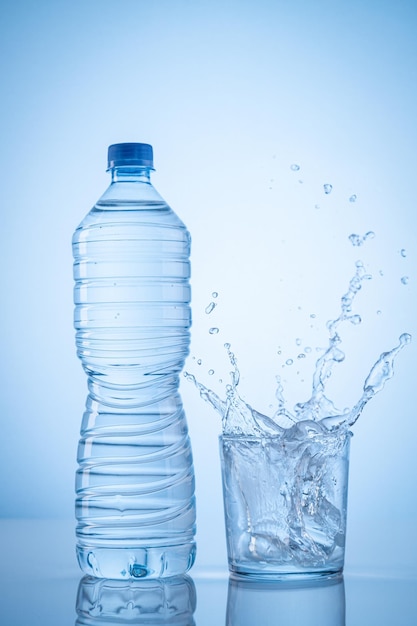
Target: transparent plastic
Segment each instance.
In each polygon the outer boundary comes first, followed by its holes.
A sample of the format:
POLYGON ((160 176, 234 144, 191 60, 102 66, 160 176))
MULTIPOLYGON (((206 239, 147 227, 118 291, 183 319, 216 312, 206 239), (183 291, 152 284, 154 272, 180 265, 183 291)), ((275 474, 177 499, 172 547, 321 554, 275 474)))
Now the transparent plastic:
POLYGON ((185 226, 152 186, 150 179, 151 166, 127 165, 111 166, 111 184, 77 229, 73 235, 75 320, 77 353, 87 374, 89 391, 81 427, 76 483, 77 555, 82 570, 95 577, 127 579, 174 576, 185 572, 193 565, 195 553, 195 510, 193 461, 186 420, 179 391, 179 376, 189 349, 190 309, 190 236, 185 226))

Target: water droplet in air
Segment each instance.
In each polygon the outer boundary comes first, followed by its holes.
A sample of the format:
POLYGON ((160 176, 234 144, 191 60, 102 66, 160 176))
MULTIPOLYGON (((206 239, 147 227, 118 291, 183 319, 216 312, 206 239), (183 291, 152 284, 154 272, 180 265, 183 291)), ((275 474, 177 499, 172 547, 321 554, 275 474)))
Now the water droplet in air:
POLYGON ((215 327, 213 327, 209 329, 209 333, 212 334, 218 334, 219 332, 219 328, 215 327))
POLYGON ((299 338, 297 338, 295 342, 297 346, 300 346, 301 344, 301 339, 299 338))
POLYGON ((377 310, 377 315, 381 315, 382 313, 382 311, 381 310, 377 310))
POLYGON ((360 315, 354 315, 349 318, 352 324, 356 325, 360 324, 362 320, 360 315))
POLYGON ((211 303, 205 308, 205 312, 206 314, 210 314, 217 305, 213 302, 209 302, 211 303))
POLYGON ((214 374, 214 370, 212 369, 211 368, 208 372, 209 375, 213 375, 214 374))
POLYGON ((401 345, 411 344, 412 338, 411 334, 407 333, 404 333, 399 337, 401 345))
POLYGON ((293 359, 287 359, 286 361, 286 365, 292 365, 293 363, 293 359))
POLYGON ((308 346, 304 348, 304 352, 308 354, 309 353, 311 353, 311 349, 312 351, 311 347, 308 346))
POLYGON ((291 170, 294 171, 298 171, 300 170, 300 166, 297 164, 292 164, 290 167, 291 170))
POLYGON ((213 298, 217 298, 218 296, 218 292, 214 291, 213 293, 212 291, 212 296, 213 298))
POLYGON ((349 202, 353 203, 356 202, 357 198, 357 195, 356 194, 352 194, 349 198, 349 202))
POLYGON ((228 350, 230 349, 231 345, 230 343, 224 343, 224 348, 228 350))
POLYGON ((298 359, 302 359, 306 357, 307 356, 303 353, 300 353, 297 357, 298 359))
POLYGON ((409 281, 409 277, 408 276, 405 276, 401 277, 401 283, 405 285, 407 285, 409 281))
POLYGON ((316 314, 312 313, 314 314, 310 314, 310 318, 314 319, 315 317, 316 319, 316 314))
POLYGON ((323 187, 325 194, 330 194, 333 188, 334 187, 330 184, 324 184, 323 187))
POLYGON ((201 365, 202 363, 202 359, 198 359, 197 362, 198 365, 201 365))
POLYGON ((403 247, 403 249, 401 249, 400 253, 403 258, 405 258, 407 255, 406 251, 403 247))
POLYGON ((313 207, 317 210, 320 209, 320 205, 316 204, 315 203, 315 207, 313 207))
POLYGON ((358 236, 360 235, 354 234, 353 233, 348 237, 353 246, 360 246, 362 243, 361 238, 358 236))

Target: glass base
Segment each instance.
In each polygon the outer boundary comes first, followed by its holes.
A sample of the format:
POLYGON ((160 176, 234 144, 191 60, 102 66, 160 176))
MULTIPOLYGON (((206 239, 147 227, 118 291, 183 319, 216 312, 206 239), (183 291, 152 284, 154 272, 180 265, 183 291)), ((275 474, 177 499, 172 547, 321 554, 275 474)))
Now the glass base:
POLYGON ((77 546, 77 557, 81 570, 87 574, 96 578, 104 578, 120 580, 132 580, 154 578, 165 578, 183 574, 191 568, 195 560, 196 547, 194 542, 180 545, 137 548, 110 548, 77 546))
POLYGON ((229 563, 230 578, 235 580, 242 581, 277 582, 282 581, 298 583, 304 583, 310 581, 323 581, 342 578, 343 573, 343 566, 338 569, 302 570, 266 569, 257 569, 244 566, 242 568, 238 565, 229 563))

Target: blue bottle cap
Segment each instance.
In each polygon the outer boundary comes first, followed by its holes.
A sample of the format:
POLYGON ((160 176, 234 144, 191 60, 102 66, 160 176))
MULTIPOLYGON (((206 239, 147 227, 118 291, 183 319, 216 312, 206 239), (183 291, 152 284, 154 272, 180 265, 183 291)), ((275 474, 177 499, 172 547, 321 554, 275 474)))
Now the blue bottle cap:
POLYGON ((108 149, 108 169, 119 166, 127 165, 128 166, 139 166, 153 168, 153 150, 151 145, 143 143, 120 143, 110 145, 108 149))

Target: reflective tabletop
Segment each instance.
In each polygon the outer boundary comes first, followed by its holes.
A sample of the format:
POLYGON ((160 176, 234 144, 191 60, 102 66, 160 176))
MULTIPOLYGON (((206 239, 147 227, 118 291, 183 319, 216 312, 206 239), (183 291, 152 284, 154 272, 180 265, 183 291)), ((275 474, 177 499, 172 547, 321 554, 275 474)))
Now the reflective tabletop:
POLYGON ((40 520, 1 520, 1 557, 0 575, 1 623, 9 626, 32 625, 53 625, 67 626, 123 624, 162 624, 182 626, 251 626, 255 625, 316 626, 408 626, 417 625, 417 577, 396 575, 388 576, 372 572, 345 572, 343 577, 314 583, 252 582, 229 579, 227 569, 209 570, 198 562, 188 575, 160 581, 117 581, 94 579, 82 575, 75 561, 71 523, 40 520))

